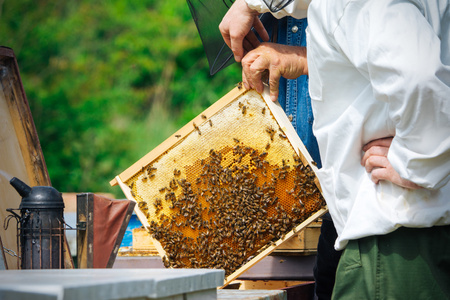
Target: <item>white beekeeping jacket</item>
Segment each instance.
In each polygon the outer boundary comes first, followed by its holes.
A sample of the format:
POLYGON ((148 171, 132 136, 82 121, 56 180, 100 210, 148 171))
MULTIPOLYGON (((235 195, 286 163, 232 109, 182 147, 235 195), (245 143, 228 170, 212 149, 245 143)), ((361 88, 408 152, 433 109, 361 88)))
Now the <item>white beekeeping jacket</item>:
POLYGON ((291 16, 297 19, 301 19, 306 18, 307 14, 307 10, 308 6, 311 1, 309 0, 280 1, 272 0, 245 0, 250 8, 256 10, 261 13, 270 12, 277 18, 281 18, 287 16, 291 16), (280 10, 276 9, 276 6, 280 5, 284 2, 290 2, 289 4, 280 10), (278 10, 277 11, 271 11, 270 7, 272 10, 278 10))
POLYGON ((308 9, 308 21, 307 42, 310 93, 314 115, 314 133, 318 141, 322 162, 318 175, 328 206, 338 233, 336 248, 343 249, 349 240, 392 232, 399 227, 427 227, 450 224, 450 5, 448 0, 313 0, 308 9), (406 189, 385 181, 375 184, 361 163, 362 147, 370 141, 389 136, 394 137, 387 156, 392 166, 401 176, 423 187, 417 190, 406 189))

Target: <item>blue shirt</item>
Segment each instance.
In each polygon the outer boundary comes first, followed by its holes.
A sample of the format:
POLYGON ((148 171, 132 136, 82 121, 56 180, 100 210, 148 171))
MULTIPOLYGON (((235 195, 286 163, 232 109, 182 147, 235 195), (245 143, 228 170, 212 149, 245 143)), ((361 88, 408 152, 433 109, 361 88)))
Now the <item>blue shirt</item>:
MULTIPOLYGON (((314 118, 311 106, 311 100, 308 87, 309 77, 304 75, 292 80, 281 77, 280 80, 278 101, 291 121, 294 128, 315 162, 320 169, 321 161, 317 141, 312 131, 312 126, 314 118)), ((277 32, 276 43, 295 46, 306 46, 306 35, 305 31, 307 26, 307 19, 295 19, 291 17, 285 17, 279 20, 274 18, 267 23, 266 27, 273 38, 272 30, 277 32)))

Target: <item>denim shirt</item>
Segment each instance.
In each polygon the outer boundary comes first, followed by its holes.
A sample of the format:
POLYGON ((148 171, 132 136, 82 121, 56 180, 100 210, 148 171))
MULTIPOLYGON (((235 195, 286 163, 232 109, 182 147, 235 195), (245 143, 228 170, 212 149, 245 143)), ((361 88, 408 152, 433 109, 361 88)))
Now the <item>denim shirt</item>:
MULTIPOLYGON (((307 75, 304 75, 292 80, 281 77, 280 80, 278 101, 291 121, 294 128, 315 162, 316 162, 319 168, 321 167, 321 161, 317 141, 312 131, 312 126, 314 118, 311 106, 311 99, 309 94, 308 85, 309 79, 307 75)), ((271 28, 277 29, 277 34, 276 43, 297 46, 306 46, 306 35, 305 30, 307 26, 307 19, 295 19, 291 17, 284 17, 276 22, 277 24, 271 28)))

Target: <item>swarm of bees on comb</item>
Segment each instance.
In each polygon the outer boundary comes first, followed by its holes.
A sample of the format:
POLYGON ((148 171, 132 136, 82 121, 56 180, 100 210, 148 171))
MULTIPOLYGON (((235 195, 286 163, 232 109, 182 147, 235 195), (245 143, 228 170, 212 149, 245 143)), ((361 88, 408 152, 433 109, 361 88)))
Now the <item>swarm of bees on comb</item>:
POLYGON ((259 95, 255 92, 230 103, 210 117, 203 114, 192 123, 193 130, 187 135, 174 135, 179 140, 162 154, 145 164, 126 182, 140 210, 148 221, 148 230, 164 249, 163 261, 166 267, 181 268, 215 268, 224 269, 227 277, 260 252, 282 237, 326 204, 314 181, 315 175, 310 166, 299 157, 286 135, 259 95))

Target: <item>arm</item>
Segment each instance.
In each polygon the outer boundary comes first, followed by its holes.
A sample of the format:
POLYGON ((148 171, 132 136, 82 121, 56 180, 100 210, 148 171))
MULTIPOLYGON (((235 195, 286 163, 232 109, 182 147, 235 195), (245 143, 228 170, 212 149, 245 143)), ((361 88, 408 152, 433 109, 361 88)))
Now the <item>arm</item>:
POLYGON ((290 15, 298 19, 306 18, 306 12, 311 0, 236 0, 227 13, 220 24, 219 29, 227 45, 233 52, 236 61, 240 62, 243 56, 248 52, 257 47, 260 43, 256 36, 251 30, 252 26, 254 28, 263 41, 268 41, 269 37, 267 32, 258 17, 260 13, 271 12, 275 17, 280 18, 290 15), (277 6, 283 9, 276 9, 277 6))
POLYGON ((395 184, 406 188, 413 189, 417 189, 422 188, 414 183, 405 179, 401 178, 399 174, 395 170, 392 166, 387 158, 390 146, 392 142, 393 137, 388 137, 372 141, 365 145, 362 149, 365 153, 361 161, 361 165, 365 167, 367 172, 371 174, 372 181, 377 184, 382 180, 390 181, 395 184))
POLYGON ((242 76, 244 85, 247 89, 252 88, 256 89, 261 94, 263 90, 263 80, 265 80, 266 70, 268 70, 270 91, 270 96, 273 101, 277 100, 278 96, 279 79, 282 76, 288 79, 295 79, 302 75, 308 74, 308 70, 306 56, 306 47, 291 46, 269 43, 264 43, 247 54, 242 61, 242 76))
POLYGON ((450 12, 439 12, 437 3, 428 2, 422 7, 418 7, 419 1, 412 2, 407 0, 395 1, 372 1, 357 19, 361 21, 355 24, 355 16, 350 20, 343 20, 342 24, 349 24, 333 32, 348 43, 340 43, 352 61, 370 80, 376 99, 389 104, 389 118, 395 127, 395 136, 392 140, 387 157, 394 170, 403 178, 428 189, 438 189, 449 182, 450 176, 450 96, 450 60, 448 54, 450 44, 447 26, 439 26, 441 20, 448 19, 450 12))
POLYGON ((269 39, 268 33, 259 19, 259 12, 249 8, 245 0, 236 0, 226 14, 219 25, 219 29, 227 45, 233 52, 236 61, 240 62, 243 56, 249 51, 257 47, 260 43, 255 34, 251 30, 252 26, 264 41, 268 41, 269 39))

